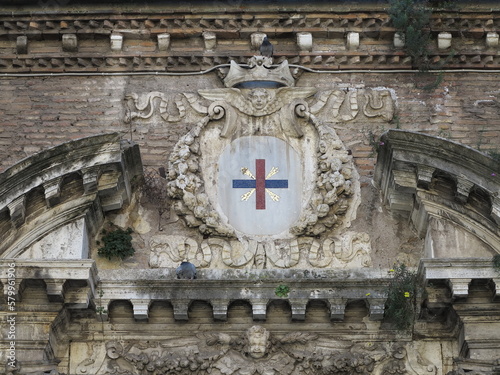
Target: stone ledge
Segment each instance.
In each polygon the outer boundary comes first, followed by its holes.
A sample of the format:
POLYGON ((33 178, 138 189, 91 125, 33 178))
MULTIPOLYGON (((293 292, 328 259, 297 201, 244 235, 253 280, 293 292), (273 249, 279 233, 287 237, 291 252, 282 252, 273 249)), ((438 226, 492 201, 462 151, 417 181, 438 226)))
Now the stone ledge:
POLYGON ((492 280, 495 285, 495 290, 494 301, 498 301, 500 297, 500 273, 493 267, 492 258, 451 258, 447 259, 422 259, 419 266, 418 275, 423 285, 427 285, 433 281, 446 281, 452 293, 453 299, 464 298, 468 296, 470 282, 475 279, 485 279, 492 280))
POLYGON ((383 316, 386 293, 385 289, 390 278, 388 270, 359 269, 347 271, 325 270, 318 271, 298 270, 198 270, 198 280, 175 280, 175 269, 143 269, 141 270, 130 270, 125 277, 121 270, 100 270, 101 281, 99 287, 104 295, 99 302, 96 298, 93 304, 107 308, 113 300, 128 300, 133 304, 135 318, 141 320, 147 319, 147 311, 143 307, 154 301, 170 301, 174 307, 174 316, 176 320, 189 320, 188 309, 192 301, 201 300, 209 302, 213 308, 214 320, 227 320, 227 308, 232 301, 242 300, 251 302, 254 320, 266 320, 267 305, 274 300, 285 300, 291 305, 293 320, 304 320, 308 303, 313 300, 323 300, 329 307, 331 320, 343 320, 345 307, 349 301, 364 300, 370 312, 370 320, 381 320, 383 316), (287 297, 276 296, 276 288, 280 285, 287 285, 290 291, 287 297))
POLYGON ((4 297, 8 295, 8 287, 7 270, 13 268, 15 277, 16 297, 16 301, 22 301, 23 280, 43 280, 46 284, 48 299, 52 302, 61 302, 67 304, 68 308, 88 308, 91 300, 94 298, 97 282, 98 282, 97 269, 93 260, 77 260, 73 261, 69 260, 64 261, 60 260, 47 260, 45 261, 33 260, 2 259, 0 262, 0 269, 2 277, 0 280, 2 284, 4 297), (82 286, 78 288, 70 288, 66 282, 73 281, 85 282, 86 286, 82 286), (16 266, 11 267, 12 263, 16 266))

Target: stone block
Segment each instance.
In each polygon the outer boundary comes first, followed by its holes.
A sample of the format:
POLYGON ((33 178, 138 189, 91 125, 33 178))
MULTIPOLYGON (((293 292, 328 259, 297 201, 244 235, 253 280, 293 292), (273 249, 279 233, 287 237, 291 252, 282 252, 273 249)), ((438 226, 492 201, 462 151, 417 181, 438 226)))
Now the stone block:
POLYGON ((252 33, 250 36, 251 42, 251 46, 253 50, 257 50, 258 51, 263 41, 263 40, 267 35, 264 33, 256 32, 258 33, 252 33))
POLYGON ((26 196, 22 195, 15 199, 7 205, 8 207, 12 223, 16 228, 21 226, 25 220, 25 210, 26 196))
POLYGON ((292 320, 301 320, 301 321, 305 320, 306 310, 306 308, 308 301, 307 299, 289 299, 290 305, 291 305, 292 315, 292 320))
POLYGON ((495 32, 488 32, 486 36, 486 44, 488 47, 495 48, 499 46, 499 34, 495 32))
POLYGON ((227 319, 227 313, 229 302, 229 300, 222 300, 216 299, 218 300, 212 300, 210 301, 213 308, 213 314, 214 320, 222 321, 226 321, 227 319))
POLYGON ((211 32, 203 32, 202 36, 203 36, 205 50, 206 50, 210 51, 215 49, 217 42, 217 38, 215 33, 211 32))
POLYGON ((18 36, 16 40, 16 52, 19 54, 24 54, 28 53, 28 40, 27 36, 18 36))
POLYGON ((405 41, 404 34, 399 32, 397 32, 394 34, 393 43, 395 48, 403 48, 405 45, 405 41))
POLYGON ((267 300, 251 300, 253 315, 253 319, 256 320, 265 320, 267 315, 267 305, 269 301, 267 300))
POLYGON ((355 32, 349 32, 347 35, 347 41, 346 39, 347 49, 350 50, 354 50, 359 48, 360 42, 360 38, 359 33, 355 32))
POLYGON ((169 49, 170 43, 170 34, 168 33, 164 33, 162 34, 158 34, 157 38, 158 44, 158 50, 161 51, 166 51, 169 49))
POLYGON ((137 320, 147 320, 148 318, 149 307, 151 302, 151 300, 147 299, 132 299, 130 300, 133 306, 133 310, 134 318, 137 320))
POLYGON ((62 48, 64 52, 76 52, 78 49, 78 43, 76 34, 63 34, 62 39, 62 48))
POLYGON ((328 302, 330 311, 330 319, 333 321, 343 321, 344 319, 346 304, 347 300, 343 299, 330 299, 326 302, 328 302))
POLYGON ((116 52, 122 50, 123 42, 123 36, 118 34, 112 34, 110 37, 110 42, 111 50, 116 52))
POLYGON ((303 51, 312 51, 313 47, 313 38, 311 33, 307 32, 300 32, 296 34, 297 40, 297 44, 300 50, 303 51))
POLYGON ((447 49, 451 47, 452 38, 452 34, 447 32, 442 32, 438 34, 438 48, 439 50, 443 50, 447 49))

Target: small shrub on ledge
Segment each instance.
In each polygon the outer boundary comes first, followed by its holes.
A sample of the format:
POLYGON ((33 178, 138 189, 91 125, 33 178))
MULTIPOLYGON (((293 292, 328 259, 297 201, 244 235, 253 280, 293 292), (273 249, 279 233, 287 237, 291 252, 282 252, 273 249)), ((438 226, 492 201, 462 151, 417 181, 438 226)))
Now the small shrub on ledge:
POLYGON ((417 283, 417 276, 415 272, 411 272, 404 264, 398 264, 390 271, 393 277, 388 286, 387 291, 388 295, 385 312, 386 318, 393 323, 398 330, 403 331, 408 331, 413 328, 416 312, 417 294, 418 290, 417 283))
MULTIPOLYGON (((124 259, 134 254, 135 250, 132 245, 132 238, 131 233, 133 232, 131 228, 124 230, 120 228, 115 228, 117 229, 107 231, 103 228, 101 241, 102 239, 103 246, 98 249, 98 255, 104 257, 108 258, 108 260, 117 257, 121 259, 124 259)), ((101 244, 98 240, 97 243, 99 245, 101 244)))
POLYGON ((284 297, 284 298, 288 297, 288 296, 290 292, 290 288, 286 285, 280 285, 275 288, 275 294, 279 297, 284 297))

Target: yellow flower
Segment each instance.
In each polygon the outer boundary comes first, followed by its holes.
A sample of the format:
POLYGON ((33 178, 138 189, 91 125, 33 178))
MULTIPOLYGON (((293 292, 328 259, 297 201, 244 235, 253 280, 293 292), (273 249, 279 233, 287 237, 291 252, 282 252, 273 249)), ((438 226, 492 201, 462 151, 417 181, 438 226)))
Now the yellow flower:
POLYGON ((409 292, 405 292, 404 295, 406 298, 410 297, 410 293, 409 292))

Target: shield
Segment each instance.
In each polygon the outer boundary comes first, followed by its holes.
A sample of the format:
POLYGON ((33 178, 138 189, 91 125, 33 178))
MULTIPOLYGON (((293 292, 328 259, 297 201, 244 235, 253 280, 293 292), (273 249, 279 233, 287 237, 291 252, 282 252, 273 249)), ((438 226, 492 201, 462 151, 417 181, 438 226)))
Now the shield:
POLYGON ((302 169, 299 155, 290 144, 278 138, 269 136, 249 136, 238 138, 229 144, 222 153, 219 159, 218 192, 220 208, 228 220, 228 224, 244 234, 257 235, 274 235, 288 230, 298 218, 300 213, 302 186, 302 169))

